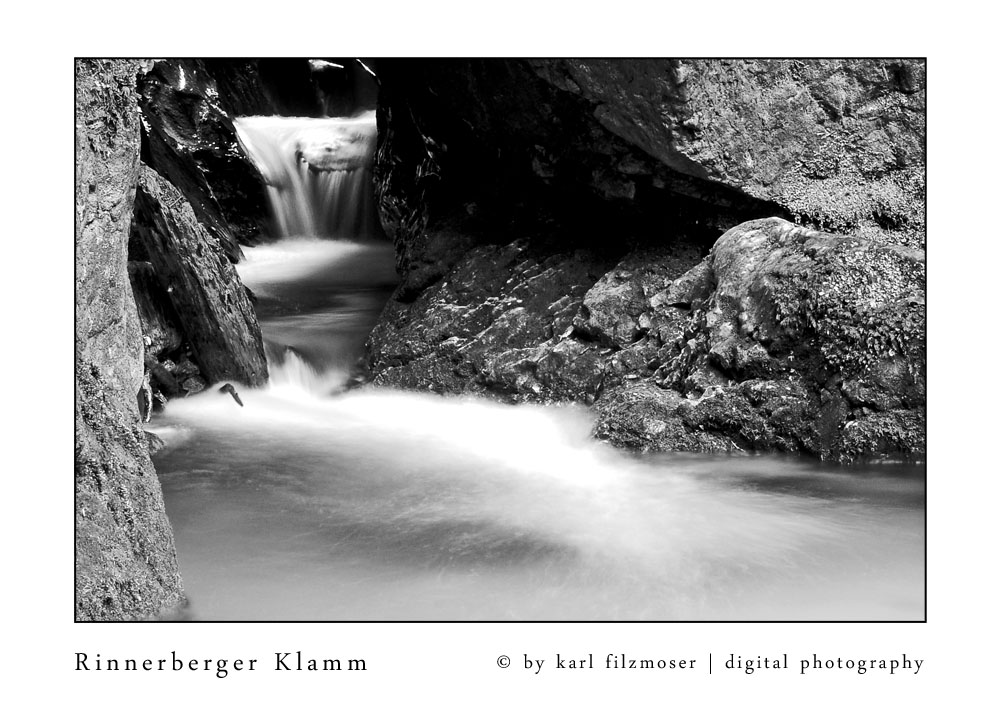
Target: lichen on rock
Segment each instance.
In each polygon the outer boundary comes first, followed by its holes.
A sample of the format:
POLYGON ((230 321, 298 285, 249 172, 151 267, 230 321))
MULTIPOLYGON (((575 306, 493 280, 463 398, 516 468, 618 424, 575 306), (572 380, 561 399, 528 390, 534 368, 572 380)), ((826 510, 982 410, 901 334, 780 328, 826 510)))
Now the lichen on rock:
POLYGON ((138 65, 132 61, 77 60, 76 67, 77 86, 76 197, 76 424, 75 447, 76 521, 76 617, 81 620, 145 619, 175 613, 185 604, 172 535, 163 505, 160 487, 150 461, 148 444, 140 427, 139 395, 143 382, 143 342, 126 263, 128 234, 139 167, 139 129, 135 90, 138 65))

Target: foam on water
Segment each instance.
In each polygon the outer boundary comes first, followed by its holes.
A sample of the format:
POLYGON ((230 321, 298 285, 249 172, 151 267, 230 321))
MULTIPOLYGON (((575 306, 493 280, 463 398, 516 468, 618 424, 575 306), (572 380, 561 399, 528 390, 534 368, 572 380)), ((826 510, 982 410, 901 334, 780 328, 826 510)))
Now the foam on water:
MULTIPOLYGON (((655 467, 588 440, 589 421, 580 411, 542 407, 507 407, 484 401, 371 390, 324 398, 276 386, 263 390, 240 390, 246 406, 241 410, 229 397, 209 393, 169 405, 164 424, 193 426, 230 446, 243 440, 254 445, 255 465, 235 464, 223 469, 294 472, 295 494, 276 489, 274 508, 300 508, 304 517, 317 519, 317 557, 338 559, 334 552, 357 532, 368 534, 352 546, 391 552, 403 541, 409 545, 396 570, 401 586, 422 567, 410 563, 414 548, 442 566, 438 575, 452 582, 471 566, 495 586, 513 574, 563 588, 565 611, 586 617, 602 617, 600 603, 648 590, 669 598, 616 604, 617 616, 742 617, 742 608, 763 607, 773 617, 802 615, 765 602, 775 592, 830 585, 831 580, 851 594, 865 581, 843 576, 849 566, 893 570, 895 566, 870 560, 901 546, 907 558, 919 553, 918 532, 896 543, 880 542, 886 528, 877 510, 826 498, 767 492, 675 469, 669 463, 694 467, 681 456, 655 467), (496 552, 507 552, 507 561, 494 561, 496 552)), ((919 580, 913 580, 900 595, 913 601, 907 612, 917 617, 919 580)), ((833 602, 807 598, 806 612, 822 611, 833 602)), ((879 609, 881 602, 868 602, 849 610, 853 616, 879 609)), ((490 589, 508 607, 510 594, 490 589)), ((482 582, 465 593, 474 597, 482 582)), ((484 601, 484 614, 495 608, 484 601)))
POLYGON ((823 469, 810 462, 775 458, 628 455, 590 439, 591 416, 580 407, 505 406, 488 400, 371 389, 339 393, 394 280, 392 248, 334 241, 288 240, 249 250, 239 274, 259 297, 258 311, 269 354, 270 384, 262 389, 238 388, 244 407, 216 389, 169 404, 152 426, 168 444, 156 457, 186 585, 196 616, 217 619, 785 619, 918 619, 923 613, 923 481, 890 474, 875 478, 823 469))
POLYGON ((371 238, 377 231, 370 167, 377 137, 375 111, 368 111, 354 117, 318 118, 260 116, 237 118, 234 123, 240 145, 258 168, 267 186, 267 194, 279 232, 284 237, 339 238, 371 238))

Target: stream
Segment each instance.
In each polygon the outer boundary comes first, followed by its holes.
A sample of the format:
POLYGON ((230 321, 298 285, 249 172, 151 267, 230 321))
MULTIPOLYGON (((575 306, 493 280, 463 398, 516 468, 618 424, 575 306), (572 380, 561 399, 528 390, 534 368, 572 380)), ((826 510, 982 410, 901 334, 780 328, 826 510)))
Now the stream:
POLYGON ((504 406, 489 401, 369 388, 339 393, 396 281, 391 247, 385 244, 302 238, 249 249, 239 275, 258 297, 258 312, 269 358, 271 384, 261 389, 238 388, 244 407, 214 389, 170 403, 150 426, 167 444, 155 457, 193 619, 210 620, 921 620, 924 614, 924 477, 921 465, 889 463, 845 470, 803 458, 670 454, 639 458, 590 439, 590 417, 581 407, 504 406))

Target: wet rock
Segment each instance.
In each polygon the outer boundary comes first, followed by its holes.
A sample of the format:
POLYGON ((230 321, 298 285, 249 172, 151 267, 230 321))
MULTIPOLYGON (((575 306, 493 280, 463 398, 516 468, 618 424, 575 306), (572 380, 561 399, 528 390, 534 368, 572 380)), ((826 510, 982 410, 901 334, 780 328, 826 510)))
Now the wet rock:
POLYGON ((181 395, 181 388, 179 382, 171 371, 175 366, 173 362, 168 360, 161 364, 157 362, 152 355, 147 354, 145 358, 145 366, 149 374, 151 387, 154 394, 158 392, 165 397, 171 397, 181 395))
POLYGON ((913 409, 895 409, 887 411, 866 415, 847 423, 843 430, 843 451, 846 456, 863 458, 872 456, 905 454, 922 455, 926 453, 926 416, 924 411, 913 409))
POLYGON ((267 379, 267 369, 260 332, 254 311, 233 266, 216 241, 205 231, 180 193, 150 168, 142 167, 136 198, 132 235, 140 241, 161 285, 165 289, 200 370, 210 383, 231 379, 250 386, 262 385, 267 379))
POLYGON ((720 237, 709 258, 715 284, 703 314, 694 314, 695 328, 686 344, 691 351, 676 358, 669 384, 685 391, 708 391, 714 384, 724 388, 724 399, 714 398, 706 407, 722 406, 745 427, 727 426, 721 411, 702 417, 703 409, 695 410, 701 424, 711 425, 755 450, 766 444, 786 450, 802 450, 832 459, 852 459, 867 450, 880 451, 887 446, 905 453, 918 454, 924 441, 917 430, 885 428, 890 419, 877 419, 870 413, 912 408, 920 416, 925 402, 924 267, 922 251, 811 230, 777 219, 749 221, 720 237), (855 426, 876 426, 892 439, 849 438, 844 427, 862 418, 855 426), (741 405, 729 384, 747 388, 753 411, 741 405), (780 388, 780 398, 762 396, 763 388, 780 388))
POLYGON ((185 380, 181 385, 182 389, 188 394, 193 394, 201 392, 206 388, 206 382, 199 376, 193 376, 185 380))
POLYGON ((660 389, 649 383, 641 382, 624 385, 609 392, 594 405, 597 416, 594 428, 594 436, 620 447, 644 452, 649 451, 682 450, 699 452, 728 450, 731 442, 723 437, 688 430, 680 409, 689 403, 676 391, 660 389))
MULTIPOLYGON (((574 365, 580 358, 569 352, 570 344, 559 345, 587 288, 602 274, 602 264, 595 256, 580 252, 552 254, 531 250, 525 241, 515 241, 502 246, 490 245, 473 248, 460 257, 452 268, 410 305, 396 300, 389 302, 368 341, 367 361, 374 384, 412 388, 423 387, 446 393, 475 392, 504 397, 517 394, 536 399, 554 396, 545 383, 555 380, 555 373, 543 369, 559 362, 574 365), (541 377, 535 374, 540 362, 542 367, 541 377)), ((574 396, 593 392, 587 381, 570 380, 574 396)))
POLYGON ((138 80, 144 129, 144 161, 182 193, 205 230, 217 241, 231 261, 236 262, 242 258, 239 243, 265 240, 270 237, 269 217, 264 204, 264 187, 256 170, 240 149, 232 121, 237 116, 274 114, 274 107, 268 99, 255 62, 247 60, 225 60, 171 59, 157 62, 138 80))
POLYGON ((157 434, 147 431, 144 432, 146 438, 149 452, 150 455, 154 455, 165 447, 165 443, 157 434))

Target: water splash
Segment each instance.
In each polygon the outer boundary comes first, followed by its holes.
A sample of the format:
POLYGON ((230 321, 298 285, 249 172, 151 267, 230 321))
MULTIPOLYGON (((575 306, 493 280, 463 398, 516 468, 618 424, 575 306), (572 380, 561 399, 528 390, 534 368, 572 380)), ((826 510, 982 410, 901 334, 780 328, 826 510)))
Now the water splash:
MULTIPOLYGON (((200 436, 183 449, 198 453, 198 461, 179 459, 170 444, 157 458, 192 598, 208 617, 327 618, 579 618, 918 618, 922 603, 922 543, 919 511, 899 508, 897 495, 866 490, 861 500, 835 478, 790 461, 670 456, 656 466, 587 440, 589 417, 567 408, 501 405, 480 400, 372 390, 322 397, 274 386, 246 391, 246 409, 213 391, 168 406, 160 425, 194 427, 200 436), (819 489, 757 487, 755 481, 779 472, 790 480, 818 480, 819 489), (244 556, 250 590, 240 589, 244 577, 217 563, 222 552, 244 556)), ((900 486, 918 498, 919 483, 900 486)))
POLYGON ((278 229, 282 237, 370 239, 378 233, 372 179, 370 170, 377 138, 375 111, 366 111, 355 117, 331 118, 245 117, 234 120, 239 143, 263 176, 278 229))
POLYGON ((246 259, 237 266, 241 279, 257 296, 257 311, 265 341, 271 384, 285 392, 299 391, 326 397, 342 389, 352 374, 354 362, 362 352, 364 340, 397 280, 392 247, 386 243, 381 244, 309 239, 287 239, 269 245, 245 249, 246 259))

